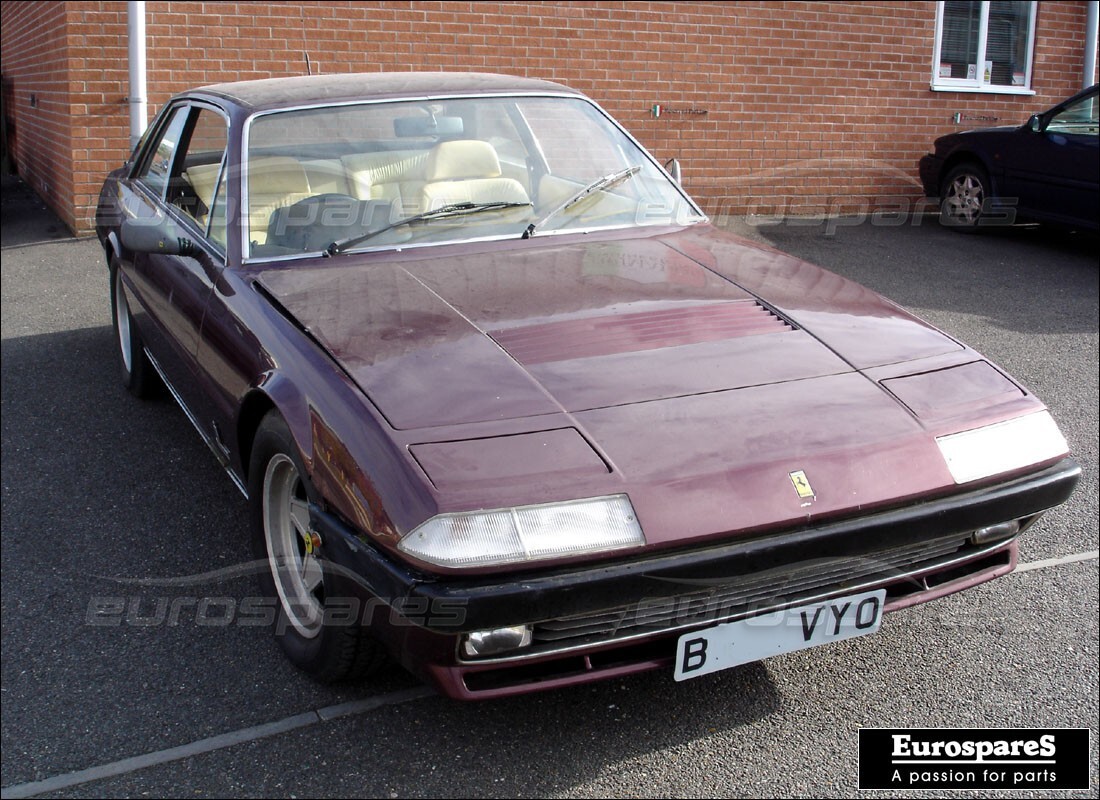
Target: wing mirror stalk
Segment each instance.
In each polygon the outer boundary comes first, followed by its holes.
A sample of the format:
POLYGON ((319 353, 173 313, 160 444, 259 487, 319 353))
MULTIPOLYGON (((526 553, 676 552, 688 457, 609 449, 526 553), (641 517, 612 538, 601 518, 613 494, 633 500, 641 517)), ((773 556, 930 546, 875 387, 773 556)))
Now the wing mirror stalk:
POLYGON ((677 158, 673 158, 664 163, 664 168, 677 184, 681 184, 682 180, 681 166, 677 158))

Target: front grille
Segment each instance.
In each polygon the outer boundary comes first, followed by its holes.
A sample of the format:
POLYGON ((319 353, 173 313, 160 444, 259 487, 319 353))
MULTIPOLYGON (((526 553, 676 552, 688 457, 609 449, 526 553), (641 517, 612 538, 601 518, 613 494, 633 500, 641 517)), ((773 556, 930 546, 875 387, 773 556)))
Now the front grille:
MULTIPOLYGON (((561 647, 550 643, 542 643, 527 651, 525 655, 486 660, 479 664, 469 663, 462 679, 472 695, 511 694, 540 686, 560 685, 634 673, 656 668, 670 668, 676 649, 676 634, 693 626, 677 624, 647 633, 643 631, 615 637, 593 638, 593 642, 566 641, 561 647)), ((922 566, 916 563, 912 572, 879 582, 887 591, 887 605, 914 593, 972 576, 1006 568, 1011 564, 1012 554, 1004 548, 1010 539, 980 547, 965 546, 955 553, 921 563, 932 568, 931 572, 922 573, 919 579, 911 580, 913 573, 921 572, 922 566)), ((753 612, 740 612, 734 617, 743 618, 753 612)), ((794 598, 795 604, 812 600, 794 598)), ((874 575, 866 579, 874 583, 874 575)), ((824 596, 835 594, 826 590, 824 596)))
MULTIPOLYGON (((841 592, 856 585, 894 581, 950 560, 967 546, 968 535, 954 536, 857 556, 817 559, 754 573, 731 580, 708 580, 709 588, 677 594, 661 596, 602 611, 546 620, 534 625, 532 654, 541 649, 556 649, 606 641, 721 620, 773 608, 811 596, 841 592)), ((677 579, 677 583, 690 583, 690 579, 677 579)))

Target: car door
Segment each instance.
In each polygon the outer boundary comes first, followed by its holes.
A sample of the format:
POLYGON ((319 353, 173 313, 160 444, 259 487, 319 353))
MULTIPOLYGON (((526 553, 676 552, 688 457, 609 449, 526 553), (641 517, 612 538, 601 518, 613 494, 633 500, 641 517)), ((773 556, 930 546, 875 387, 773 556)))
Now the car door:
POLYGON ((123 253, 123 276, 137 303, 131 305, 144 340, 157 368, 194 422, 203 418, 192 411, 203 404, 204 388, 196 362, 199 333, 212 287, 225 265, 224 226, 215 210, 215 195, 223 182, 227 137, 227 120, 217 108, 199 102, 181 102, 165 110, 157 132, 149 139, 126 185, 133 197, 128 205, 135 218, 171 217, 193 244, 189 255, 123 253))
POLYGON ((1098 135, 1097 94, 1096 90, 1054 109, 1015 133, 1011 150, 1005 154, 1006 179, 1003 194, 1019 196, 1019 209, 1030 216, 1067 223, 1082 223, 1094 228, 1100 215, 1100 139, 1098 135))

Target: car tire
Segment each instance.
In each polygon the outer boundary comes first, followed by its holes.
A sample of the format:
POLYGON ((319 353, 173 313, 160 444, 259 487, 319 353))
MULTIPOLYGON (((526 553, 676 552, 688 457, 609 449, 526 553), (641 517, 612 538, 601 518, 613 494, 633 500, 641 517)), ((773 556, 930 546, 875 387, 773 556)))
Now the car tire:
POLYGON ((110 288, 112 320, 120 366, 120 373, 123 385, 133 395, 142 399, 149 399, 159 395, 163 385, 144 349, 144 345, 129 308, 124 289, 119 264, 116 257, 112 256, 109 261, 110 288))
POLYGON ((987 174, 982 167, 974 163, 965 163, 956 166, 948 172, 941 186, 940 221, 942 225, 956 231, 972 233, 977 231, 982 225, 983 218, 992 196, 990 190, 991 185, 987 174))
POLYGON ((329 683, 364 678, 385 663, 385 652, 362 625, 363 607, 360 594, 350 590, 350 580, 325 557, 324 545, 310 528, 308 505, 315 497, 297 447, 283 417, 273 410, 262 420, 253 443, 249 472, 249 493, 254 556, 263 563, 258 572, 260 591, 275 606, 274 633, 287 658, 296 666, 321 682, 329 683))

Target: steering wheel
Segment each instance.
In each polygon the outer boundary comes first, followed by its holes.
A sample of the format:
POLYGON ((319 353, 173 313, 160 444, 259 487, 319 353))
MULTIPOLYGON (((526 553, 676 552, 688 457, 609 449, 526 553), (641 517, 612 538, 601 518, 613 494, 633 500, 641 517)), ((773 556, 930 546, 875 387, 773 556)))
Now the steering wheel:
POLYGON ((273 210, 268 227, 268 242, 286 248, 304 252, 324 250, 332 242, 357 235, 366 231, 371 221, 369 201, 363 201, 349 195, 338 193, 327 193, 304 198, 289 206, 273 210))

